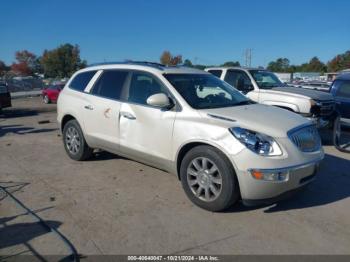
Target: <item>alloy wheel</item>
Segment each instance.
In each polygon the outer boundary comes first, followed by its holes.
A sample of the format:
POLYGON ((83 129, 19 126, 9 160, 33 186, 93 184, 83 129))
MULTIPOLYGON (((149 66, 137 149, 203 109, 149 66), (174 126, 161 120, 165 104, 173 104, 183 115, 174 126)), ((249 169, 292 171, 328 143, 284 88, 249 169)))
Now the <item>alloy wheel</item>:
POLYGON ((74 155, 78 154, 80 149, 81 143, 81 141, 78 130, 75 127, 71 126, 67 129, 65 140, 66 146, 69 152, 74 155))
POLYGON ((222 188, 222 177, 218 168, 211 160, 205 157, 199 157, 192 160, 187 169, 187 182, 192 192, 195 196, 203 201, 207 202, 211 202, 218 198, 221 192, 222 188))

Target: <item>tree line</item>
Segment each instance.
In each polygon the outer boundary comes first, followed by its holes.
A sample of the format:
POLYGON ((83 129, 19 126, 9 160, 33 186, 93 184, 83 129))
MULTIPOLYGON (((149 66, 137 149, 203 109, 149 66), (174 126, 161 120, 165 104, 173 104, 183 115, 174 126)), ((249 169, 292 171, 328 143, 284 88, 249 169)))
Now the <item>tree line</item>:
POLYGON ((38 56, 27 50, 23 50, 15 52, 15 56, 16 62, 12 63, 12 65, 8 66, 2 61, 0 59, 0 76, 10 77, 15 76, 30 76, 43 74, 46 77, 50 77, 54 78, 58 77, 62 78, 66 77, 70 77, 73 73, 79 69, 86 67, 86 61, 80 59, 80 46, 67 43, 59 46, 51 50, 44 50, 42 55, 38 56))
MULTIPOLYGON (((80 46, 67 43, 59 46, 51 50, 44 50, 42 55, 38 56, 28 50, 16 51, 15 56, 16 61, 9 66, 0 60, 0 76, 10 77, 18 75, 23 76, 29 76, 42 74, 46 77, 57 78, 70 77, 73 73, 79 69, 86 67, 87 61, 80 59, 80 46)), ((309 62, 298 65, 291 65, 289 58, 279 58, 268 63, 267 69, 276 72, 285 72, 289 73, 300 72, 335 72, 350 68, 350 49, 344 53, 336 55, 335 57, 326 63, 322 62, 317 56, 311 58, 309 62)), ((183 60, 182 55, 174 55, 169 51, 164 51, 160 57, 160 63, 167 65, 182 65, 199 69, 203 69, 207 67, 220 66, 232 67, 235 66, 240 66, 240 62, 232 60, 219 65, 214 65, 194 64, 191 60, 187 59, 183 60)))
POLYGON ((309 62, 298 65, 291 65, 289 59, 285 58, 279 58, 273 61, 268 64, 267 69, 276 72, 294 73, 295 72, 319 72, 323 73, 330 72, 337 72, 346 69, 350 68, 350 49, 344 53, 336 55, 335 57, 326 63, 322 62, 319 58, 315 56, 316 57, 311 58, 309 62))
MULTIPOLYGON (((328 72, 337 72, 346 69, 350 68, 350 50, 342 54, 338 54, 331 60, 326 63, 328 64, 322 62, 317 56, 311 58, 309 62, 298 65, 291 65, 289 58, 279 58, 274 61, 272 61, 267 65, 267 69, 274 72, 294 73, 297 72, 319 72, 323 73, 328 72)), ((160 63, 167 65, 173 65, 182 64, 186 66, 201 69, 208 67, 221 66, 232 67, 241 65, 238 61, 228 61, 222 64, 218 65, 208 65, 194 64, 188 59, 182 60, 182 56, 180 55, 173 56, 169 51, 164 51, 160 58, 160 63)))

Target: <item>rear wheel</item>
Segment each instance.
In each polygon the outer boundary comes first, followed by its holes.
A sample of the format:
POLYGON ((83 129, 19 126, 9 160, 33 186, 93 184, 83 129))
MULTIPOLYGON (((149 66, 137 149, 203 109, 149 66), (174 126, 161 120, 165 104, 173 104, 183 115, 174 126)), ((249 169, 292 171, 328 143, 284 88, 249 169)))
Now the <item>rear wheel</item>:
POLYGON ((187 153, 182 161, 180 169, 181 182, 185 192, 191 201, 198 206, 209 211, 221 211, 227 209, 237 201, 239 197, 239 191, 238 182, 232 165, 225 155, 219 150, 210 146, 199 146, 194 148, 187 153))
POLYGON ((76 120, 69 120, 65 125, 63 129, 63 140, 65 148, 66 151, 70 158, 74 160, 81 161, 89 159, 92 155, 93 153, 93 149, 88 146, 83 135, 83 133, 80 127, 80 126, 76 120))

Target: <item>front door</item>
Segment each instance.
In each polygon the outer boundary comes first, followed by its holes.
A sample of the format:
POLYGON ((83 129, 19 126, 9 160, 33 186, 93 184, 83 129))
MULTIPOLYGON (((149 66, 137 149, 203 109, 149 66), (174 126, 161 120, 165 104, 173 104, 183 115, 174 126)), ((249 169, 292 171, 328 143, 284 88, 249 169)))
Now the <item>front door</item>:
POLYGON ((132 73, 130 84, 127 89, 127 95, 126 102, 121 105, 119 122, 120 128, 120 148, 121 152, 129 156, 144 162, 162 167, 166 161, 171 159, 172 145, 172 136, 174 123, 176 115, 176 110, 165 110, 147 105, 146 101, 149 96, 158 93, 164 93, 170 97, 170 94, 166 87, 154 76, 145 72, 136 71, 132 73))

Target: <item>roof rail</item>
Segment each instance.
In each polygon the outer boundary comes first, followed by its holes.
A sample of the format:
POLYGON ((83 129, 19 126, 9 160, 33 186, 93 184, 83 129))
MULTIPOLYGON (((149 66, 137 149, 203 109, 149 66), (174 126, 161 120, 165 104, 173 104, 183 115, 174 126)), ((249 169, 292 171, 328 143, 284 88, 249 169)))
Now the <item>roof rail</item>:
POLYGON ((126 60, 128 61, 120 62, 110 62, 94 63, 87 66, 88 67, 103 65, 110 65, 119 64, 136 65, 140 65, 147 66, 155 68, 162 70, 167 66, 159 63, 144 61, 138 61, 126 60))

